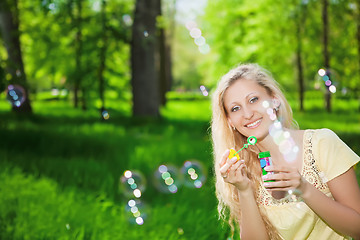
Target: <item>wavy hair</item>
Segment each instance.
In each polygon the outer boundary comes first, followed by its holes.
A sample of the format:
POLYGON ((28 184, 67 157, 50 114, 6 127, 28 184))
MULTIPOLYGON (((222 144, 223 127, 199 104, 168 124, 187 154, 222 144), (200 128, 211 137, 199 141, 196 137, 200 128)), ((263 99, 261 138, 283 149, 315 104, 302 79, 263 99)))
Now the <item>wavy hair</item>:
MULTIPOLYGON (((231 70, 221 78, 215 91, 212 96, 212 117, 211 128, 214 157, 214 161, 216 195, 218 199, 218 207, 219 217, 225 221, 227 220, 230 226, 233 235, 236 227, 233 225, 239 226, 240 220, 239 209, 241 209, 241 202, 239 202, 236 188, 231 184, 225 182, 219 173, 219 165, 223 154, 228 148, 240 149, 247 141, 247 137, 232 129, 227 120, 227 114, 224 105, 224 94, 229 87, 236 81, 243 79, 254 81, 264 88, 271 97, 277 98, 280 102, 279 110, 277 112, 277 117, 284 127, 289 128, 298 128, 297 123, 293 120, 293 116, 291 108, 288 103, 278 84, 269 72, 261 67, 257 64, 241 64, 231 70)), ((248 151, 241 151, 239 154, 241 159, 245 159, 247 166, 247 175, 251 182, 255 199, 257 199, 257 189, 260 184, 261 178, 260 164, 257 157, 258 150, 256 146, 249 146, 248 151)), ((266 215, 262 205, 258 203, 259 210, 267 231, 269 235, 270 239, 281 239, 279 234, 266 215)))

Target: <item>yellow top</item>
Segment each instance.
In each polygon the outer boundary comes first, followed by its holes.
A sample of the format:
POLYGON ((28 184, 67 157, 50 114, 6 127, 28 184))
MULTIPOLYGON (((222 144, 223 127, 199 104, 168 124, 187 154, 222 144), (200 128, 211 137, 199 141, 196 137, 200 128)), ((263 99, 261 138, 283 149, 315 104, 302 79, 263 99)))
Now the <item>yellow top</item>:
MULTIPOLYGON (((302 176, 310 183, 329 197, 333 198, 326 182, 342 174, 358 162, 360 159, 335 133, 328 129, 320 129, 318 130, 306 130, 304 134, 303 144, 303 157, 302 176)), ((278 230, 283 239, 311 239, 315 240, 324 239, 352 239, 349 237, 340 235, 333 230, 314 213, 304 202, 298 201, 291 195, 281 199, 276 199, 271 196, 262 184, 258 190, 257 200, 263 206, 267 213, 271 222, 278 230)))

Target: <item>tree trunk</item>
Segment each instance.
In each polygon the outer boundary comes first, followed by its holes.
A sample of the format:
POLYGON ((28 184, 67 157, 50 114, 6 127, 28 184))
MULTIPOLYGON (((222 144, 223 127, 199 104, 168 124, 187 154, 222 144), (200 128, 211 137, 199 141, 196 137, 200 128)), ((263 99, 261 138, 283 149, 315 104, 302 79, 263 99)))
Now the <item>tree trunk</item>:
MULTIPOLYGON (((158 38, 159 54, 159 64, 158 68, 159 72, 160 90, 160 97, 161 105, 165 106, 166 104, 167 81, 167 80, 166 63, 166 36, 164 26, 160 26, 160 28, 158 28, 158 32, 159 40, 158 38)), ((161 16, 162 14, 161 4, 161 0, 157 0, 157 4, 158 8, 157 11, 157 15, 161 16)))
POLYGON ((99 88, 99 95, 101 102, 101 112, 105 110, 105 93, 104 95, 105 89, 105 84, 104 73, 106 65, 106 59, 107 43, 107 39, 106 12, 105 13, 106 5, 106 1, 102 0, 101 5, 101 17, 102 31, 102 35, 100 51, 100 63, 98 72, 99 88))
MULTIPOLYGON (((357 0, 356 3, 356 15, 357 33, 357 38, 358 56, 358 61, 359 77, 360 80, 360 0, 357 0)), ((358 96, 359 100, 359 106, 358 110, 360 111, 360 98, 358 94, 359 93, 355 94, 358 96)), ((357 88, 356 91, 359 91, 357 88)), ((360 86, 360 83, 359 84, 360 86)))
POLYGON ((133 116, 147 116, 158 117, 159 115, 160 99, 160 87, 155 61, 158 60, 157 56, 157 50, 158 36, 156 36, 156 28, 157 4, 158 0, 137 0, 136 2, 133 26, 132 32, 131 51, 132 79, 133 107, 133 116))
MULTIPOLYGON (((75 65, 74 76, 75 80, 74 87, 74 107, 77 108, 79 104, 79 93, 81 90, 82 66, 81 62, 82 50, 82 0, 78 0, 76 1, 77 11, 77 15, 75 18, 76 29, 77 29, 75 40, 75 65)), ((82 97, 84 98, 84 93, 82 93, 82 97)), ((83 102, 83 106, 84 108, 84 104, 83 102)))
POLYGON ((302 40, 303 26, 305 25, 306 15, 306 8, 307 8, 306 4, 301 3, 298 10, 296 20, 296 39, 297 43, 296 54, 296 64, 298 71, 297 70, 298 76, 299 91, 300 111, 304 111, 304 94, 305 90, 304 83, 304 75, 303 71, 302 54, 302 40))
MULTIPOLYGON (((330 75, 330 55, 328 49, 328 35, 329 31, 328 12, 328 0, 323 0, 322 18, 323 24, 323 47, 324 65, 327 73, 329 73, 329 77, 331 80, 330 75)), ((331 113, 331 94, 328 87, 327 86, 327 90, 325 94, 325 102, 326 110, 331 113)))
POLYGON ((31 102, 30 104, 28 85, 24 68, 21 50, 19 26, 18 9, 17 0, 0 0, 0 28, 3 41, 7 51, 8 57, 8 63, 6 69, 11 75, 11 84, 17 84, 22 86, 25 92, 25 99, 23 103, 18 107, 13 105, 12 110, 15 112, 24 112, 31 113, 32 111, 31 102))

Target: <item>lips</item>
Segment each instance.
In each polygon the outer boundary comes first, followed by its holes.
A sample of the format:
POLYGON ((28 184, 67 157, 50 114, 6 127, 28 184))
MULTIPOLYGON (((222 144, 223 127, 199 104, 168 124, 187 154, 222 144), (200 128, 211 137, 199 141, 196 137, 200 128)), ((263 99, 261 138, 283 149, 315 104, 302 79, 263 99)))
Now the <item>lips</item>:
POLYGON ((262 119, 259 119, 255 121, 245 125, 245 127, 250 128, 255 128, 260 125, 260 123, 262 119))

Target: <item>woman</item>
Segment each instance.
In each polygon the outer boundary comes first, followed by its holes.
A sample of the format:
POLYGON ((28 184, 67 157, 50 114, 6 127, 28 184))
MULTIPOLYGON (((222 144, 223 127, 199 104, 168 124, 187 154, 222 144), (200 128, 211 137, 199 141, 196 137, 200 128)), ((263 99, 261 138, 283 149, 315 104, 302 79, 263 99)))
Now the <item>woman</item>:
POLYGON ((219 202, 218 209, 221 217, 228 220, 233 232, 239 226, 241 239, 351 239, 360 239, 360 192, 353 166, 359 161, 359 157, 330 130, 326 129, 310 130, 299 130, 292 117, 292 111, 277 83, 267 71, 255 64, 244 64, 233 69, 222 77, 212 99, 213 114, 212 119, 212 135, 215 161, 216 191, 219 202), (288 159, 269 130, 274 128, 274 123, 281 126, 282 132, 287 134, 294 146, 291 160, 288 159), (265 168, 270 173, 263 176, 258 157, 258 152, 270 151, 273 165, 265 168), (249 136, 257 137, 257 143, 239 152, 240 160, 229 154, 229 149, 241 149, 246 143, 249 136), (289 190, 296 193, 295 197, 288 194, 289 190))

